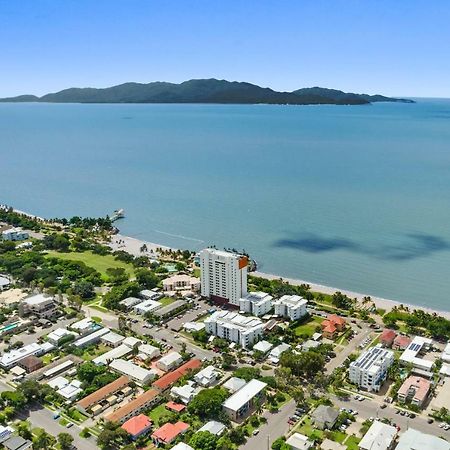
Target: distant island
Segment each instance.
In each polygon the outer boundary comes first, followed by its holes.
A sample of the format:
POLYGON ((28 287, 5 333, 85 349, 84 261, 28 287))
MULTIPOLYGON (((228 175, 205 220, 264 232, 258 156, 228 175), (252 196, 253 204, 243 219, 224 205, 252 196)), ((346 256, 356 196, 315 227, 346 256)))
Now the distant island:
POLYGON ((71 88, 39 97, 32 95, 25 95, 0 99, 0 102, 38 102, 61 103, 196 103, 219 104, 276 104, 299 105, 330 104, 345 105, 362 105, 377 102, 391 102, 414 103, 414 100, 374 95, 348 93, 338 90, 318 87, 298 89, 292 92, 278 92, 268 88, 264 88, 250 83, 212 79, 194 79, 179 84, 164 82, 154 82, 145 84, 130 82, 102 89, 96 88, 71 88))

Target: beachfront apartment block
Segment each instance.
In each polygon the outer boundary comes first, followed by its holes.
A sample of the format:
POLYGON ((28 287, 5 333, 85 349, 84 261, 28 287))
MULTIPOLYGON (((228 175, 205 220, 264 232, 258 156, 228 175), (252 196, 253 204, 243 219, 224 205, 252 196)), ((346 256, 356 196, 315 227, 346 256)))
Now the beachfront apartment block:
POLYGON ((244 297, 239 300, 239 305, 240 311, 244 313, 248 313, 258 317, 262 316, 270 311, 272 307, 272 303, 273 297, 267 293, 261 292, 250 292, 244 297))
POLYGON ((263 335, 264 327, 263 323, 259 318, 251 316, 250 317, 244 316, 234 312, 224 311, 217 311, 210 316, 204 321, 205 325, 205 329, 207 333, 236 343, 245 348, 257 341, 263 335))
POLYGON ((349 371, 349 378, 351 382, 357 385, 361 388, 370 391, 378 391, 386 378, 388 368, 394 363, 394 352, 382 348, 381 343, 376 346, 371 348, 363 353, 354 361, 350 364, 349 371))
POLYGON ((248 258, 243 255, 210 248, 200 251, 201 291, 201 295, 210 299, 219 304, 229 304, 239 308, 239 300, 247 295, 247 280, 248 258))
POLYGON ((201 283, 199 279, 185 274, 180 274, 169 277, 163 280, 163 291, 173 293, 187 291, 196 292, 200 291, 201 283))
POLYGON ((304 316, 308 313, 307 310, 307 300, 297 295, 284 295, 279 299, 273 302, 273 304, 275 311, 275 315, 293 320, 297 320, 304 316))
POLYGON ((10 228, 10 229, 2 231, 2 239, 5 241, 16 241, 25 240, 29 238, 29 233, 25 231, 20 228, 10 228))
POLYGON ((57 306, 54 297, 41 294, 37 294, 26 298, 20 303, 18 309, 20 318, 29 315, 34 315, 41 319, 47 319, 54 316, 57 310, 57 306))

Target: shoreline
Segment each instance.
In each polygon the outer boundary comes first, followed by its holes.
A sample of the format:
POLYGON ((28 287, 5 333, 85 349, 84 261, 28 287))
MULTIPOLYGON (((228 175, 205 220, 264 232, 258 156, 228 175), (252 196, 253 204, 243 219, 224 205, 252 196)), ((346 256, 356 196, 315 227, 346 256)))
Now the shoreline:
MULTIPOLYGON (((398 301, 356 292, 349 290, 336 288, 304 280, 256 271, 248 274, 270 280, 280 279, 293 285, 307 284, 311 287, 311 291, 327 294, 331 295, 338 291, 346 295, 351 298, 356 298, 359 302, 365 297, 370 297, 376 307, 389 311, 396 307, 402 305, 412 310, 418 309, 431 314, 436 314, 450 320, 450 311, 444 311, 418 305, 398 301)), ((111 236, 111 241, 108 245, 115 251, 120 250, 126 251, 134 256, 153 256, 157 257, 157 249, 170 250, 179 250, 165 245, 155 243, 130 236, 123 235, 119 233, 111 236), (141 252, 140 248, 145 244, 147 248, 147 252, 141 252)), ((46 220, 27 212, 22 211, 12 208, 15 212, 40 220, 46 220)))
MULTIPOLYGON (((346 295, 351 298, 356 298, 359 302, 365 297, 370 297, 376 307, 390 311, 396 306, 403 305, 411 310, 418 309, 431 314, 436 314, 450 320, 450 311, 443 311, 412 304, 356 292, 349 290, 336 288, 316 283, 310 281, 297 279, 284 276, 255 271, 256 272, 249 272, 249 275, 269 279, 269 280, 280 279, 293 285, 308 284, 313 292, 318 292, 331 295, 338 291, 346 295)), ((142 240, 138 238, 117 234, 111 240, 118 238, 124 241, 123 247, 118 249, 127 251, 135 256, 142 256, 144 255, 151 256, 146 253, 140 253, 140 247, 146 243, 148 249, 153 250, 156 257, 156 248, 178 250, 163 245, 142 240)))

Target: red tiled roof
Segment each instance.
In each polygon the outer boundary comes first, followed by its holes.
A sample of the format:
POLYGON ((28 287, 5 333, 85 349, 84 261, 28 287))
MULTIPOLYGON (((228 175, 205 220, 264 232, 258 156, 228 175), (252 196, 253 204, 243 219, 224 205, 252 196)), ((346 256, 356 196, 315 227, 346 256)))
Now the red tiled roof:
POLYGON ((180 422, 174 423, 176 424, 168 423, 164 424, 163 426, 153 432, 152 438, 156 439, 161 442, 168 443, 172 442, 178 435, 186 431, 189 427, 188 423, 180 422))
POLYGON ((336 326, 332 323, 328 321, 323 321, 322 324, 323 331, 329 333, 333 333, 337 330, 336 326))
POLYGON ((114 422, 119 422, 122 418, 135 411, 147 403, 152 401, 155 398, 159 396, 159 392, 153 389, 149 389, 149 390, 140 395, 133 400, 106 416, 105 419, 114 422))
POLYGON ((140 414, 140 415, 133 417, 125 422, 121 427, 123 429, 133 436, 139 435, 151 426, 151 421, 145 414, 140 414))
POLYGON ((327 320, 334 323, 336 325, 344 325, 346 324, 346 320, 343 318, 335 314, 330 314, 329 316, 328 314, 327 320))
POLYGON ((116 380, 108 384, 89 395, 82 399, 76 403, 82 408, 86 409, 104 399, 108 397, 112 394, 125 387, 129 384, 129 378, 125 376, 121 376, 116 380))
POLYGON ((186 407, 185 405, 176 403, 172 401, 169 401, 165 406, 166 408, 174 411, 179 412, 183 411, 186 407))
POLYGON ((153 383, 153 387, 154 387, 162 391, 166 390, 170 386, 177 381, 191 370, 194 370, 201 367, 201 361, 197 359, 192 359, 173 371, 168 373, 157 380, 153 383))
POLYGON ((392 343, 395 338, 397 335, 395 331, 391 329, 385 329, 382 333, 380 339, 383 343, 384 342, 392 343))
POLYGON ((411 340, 411 338, 407 336, 403 335, 398 335, 394 340, 394 345, 397 346, 401 348, 405 348, 410 344, 411 340))

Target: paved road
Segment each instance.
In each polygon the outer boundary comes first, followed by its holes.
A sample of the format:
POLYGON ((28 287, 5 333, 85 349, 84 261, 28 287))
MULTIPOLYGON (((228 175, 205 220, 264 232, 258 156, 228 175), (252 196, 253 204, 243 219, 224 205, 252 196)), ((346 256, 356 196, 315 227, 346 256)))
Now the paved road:
POLYGON ((56 437, 60 432, 66 432, 72 435, 74 439, 73 444, 78 450, 92 450, 97 449, 95 438, 91 437, 87 439, 79 437, 81 429, 75 423, 71 428, 67 428, 59 424, 58 420, 54 420, 52 412, 42 407, 41 405, 35 404, 29 409, 18 414, 18 417, 22 420, 29 420, 33 427, 44 428, 47 432, 56 437))
POLYGON ((413 428, 419 431, 437 436, 442 436, 449 440, 450 437, 450 432, 441 429, 436 422, 429 424, 426 418, 417 415, 414 419, 408 418, 399 414, 395 414, 396 409, 390 405, 383 409, 380 408, 380 404, 371 400, 365 400, 361 402, 353 399, 347 400, 340 400, 334 396, 333 402, 338 408, 343 407, 349 409, 357 410, 359 413, 357 417, 362 421, 371 417, 380 419, 385 418, 392 419, 393 423, 397 424, 401 428, 401 432, 405 431, 409 428, 413 428))
POLYGON ((255 436, 250 436, 245 444, 240 448, 244 450, 270 450, 272 444, 278 437, 282 436, 288 432, 291 426, 286 422, 294 413, 296 408, 295 402, 292 400, 285 404, 278 413, 273 414, 268 411, 264 411, 263 416, 267 419, 267 423, 260 426, 260 432, 255 436))
POLYGON ((361 331, 358 327, 358 333, 349 343, 343 350, 338 353, 335 358, 331 359, 331 361, 327 364, 326 369, 327 373, 331 373, 333 370, 342 365, 349 355, 359 349, 359 345, 363 342, 366 337, 368 337, 373 330, 369 328, 363 328, 361 331))

